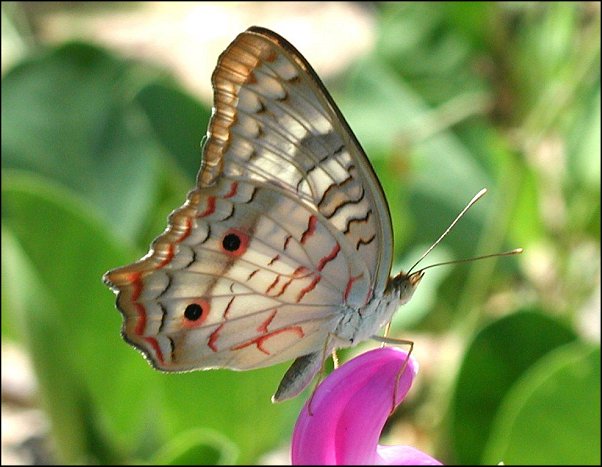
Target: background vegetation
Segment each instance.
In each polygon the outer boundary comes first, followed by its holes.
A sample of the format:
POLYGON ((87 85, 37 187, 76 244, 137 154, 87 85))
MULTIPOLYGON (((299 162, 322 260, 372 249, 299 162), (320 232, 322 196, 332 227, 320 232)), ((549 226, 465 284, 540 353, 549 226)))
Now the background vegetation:
MULTIPOLYGON (((421 371, 410 400, 389 420, 383 443, 416 445, 447 463, 566 464, 600 464, 600 8, 598 3, 453 3, 366 4, 364 14, 373 18, 377 45, 326 83, 372 161, 384 187, 394 219, 396 270, 409 267, 481 187, 491 190, 428 259, 427 263, 524 247, 524 255, 430 270, 411 304, 401 309, 393 322, 393 336, 414 340, 421 371)), ((198 171, 199 147, 210 113, 210 103, 199 100, 167 72, 145 62, 129 60, 113 48, 84 41, 50 44, 37 33, 43 15, 20 4, 2 4, 2 51, 20 51, 18 59, 2 69, 2 341, 26 348, 36 374, 38 397, 24 404, 42 407, 50 421, 50 461, 74 463, 259 463, 280 450, 287 461, 287 447, 298 412, 307 394, 285 404, 271 405, 270 397, 287 365, 242 373, 223 370, 173 375, 158 374, 118 336, 122 318, 114 308, 114 296, 100 281, 105 270, 134 261, 145 253, 151 240, 164 229, 167 214, 182 202, 198 171)))

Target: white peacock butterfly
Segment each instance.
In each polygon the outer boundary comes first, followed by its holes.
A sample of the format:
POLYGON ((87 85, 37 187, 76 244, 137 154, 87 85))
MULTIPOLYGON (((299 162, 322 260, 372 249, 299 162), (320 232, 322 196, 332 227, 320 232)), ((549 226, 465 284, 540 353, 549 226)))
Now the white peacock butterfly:
POLYGON ((224 368, 247 370, 296 359, 283 378, 272 400, 281 401, 295 396, 308 385, 333 349, 352 346, 373 336, 412 295, 425 270, 391 276, 393 236, 389 211, 380 183, 355 136, 311 66, 294 47, 274 32, 254 26, 239 35, 221 55, 212 77, 214 104, 196 187, 189 192, 185 204, 171 213, 167 229, 153 241, 149 253, 137 262, 105 273, 103 281, 117 293, 117 306, 124 318, 122 333, 125 340, 140 350, 155 368, 166 371, 224 368))

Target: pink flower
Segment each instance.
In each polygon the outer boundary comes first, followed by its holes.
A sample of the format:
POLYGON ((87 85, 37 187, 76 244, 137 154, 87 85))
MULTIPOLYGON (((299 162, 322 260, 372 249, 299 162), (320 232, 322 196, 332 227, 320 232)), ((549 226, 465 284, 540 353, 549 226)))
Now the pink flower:
MULTIPOLYGON (((410 465, 442 465, 439 461, 410 446, 384 446, 378 444, 380 435, 393 406, 393 397, 399 372, 407 358, 407 352, 392 347, 384 347, 367 352, 349 361, 330 374, 319 386, 312 397, 305 405, 297 421, 292 438, 292 464, 331 465, 345 464, 410 465), (311 414, 307 411, 311 400, 311 414)), ((418 370, 418 363, 410 357, 398 383, 395 406, 399 405, 406 395, 418 370)))

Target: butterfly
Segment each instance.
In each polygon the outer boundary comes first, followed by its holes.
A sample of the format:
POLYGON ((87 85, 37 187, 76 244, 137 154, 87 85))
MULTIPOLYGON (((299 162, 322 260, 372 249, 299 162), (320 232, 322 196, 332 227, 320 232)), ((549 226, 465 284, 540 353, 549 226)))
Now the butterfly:
POLYGON ((141 352, 157 370, 172 371, 219 368, 250 370, 294 359, 272 399, 277 402, 296 396, 309 384, 333 349, 353 346, 373 336, 412 295, 424 271, 392 276, 393 237, 390 213, 383 190, 368 159, 334 101, 309 63, 287 40, 266 28, 252 27, 236 37, 219 58, 212 78, 214 105, 195 187, 189 192, 183 205, 170 214, 167 229, 153 241, 148 254, 135 263, 106 272, 103 280, 117 295, 116 304, 123 316, 122 337, 141 352))

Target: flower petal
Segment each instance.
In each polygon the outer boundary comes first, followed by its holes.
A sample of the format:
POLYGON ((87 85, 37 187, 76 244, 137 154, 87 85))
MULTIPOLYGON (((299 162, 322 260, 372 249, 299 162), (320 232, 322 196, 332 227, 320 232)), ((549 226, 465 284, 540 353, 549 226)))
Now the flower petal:
POLYGON ((377 448, 377 458, 375 462, 378 465, 443 465, 439 461, 417 449, 410 446, 385 446, 379 445, 377 448))
MULTIPOLYGON (((397 385, 395 407, 401 402, 407 393, 418 369, 418 363, 404 351, 393 347, 384 347, 367 352, 351 360, 330 374, 320 385, 305 405, 295 427, 292 444, 292 464, 372 464, 381 460, 390 464, 387 450, 377 453, 378 440, 384 425, 393 407, 393 395, 397 385), (399 376, 400 369, 406 364, 403 374, 399 376), (311 416, 308 408, 311 403, 311 416)), ((407 458, 412 459, 408 451, 400 451, 407 458)))

